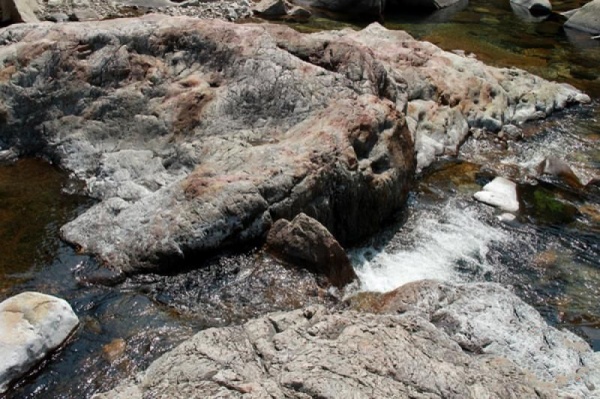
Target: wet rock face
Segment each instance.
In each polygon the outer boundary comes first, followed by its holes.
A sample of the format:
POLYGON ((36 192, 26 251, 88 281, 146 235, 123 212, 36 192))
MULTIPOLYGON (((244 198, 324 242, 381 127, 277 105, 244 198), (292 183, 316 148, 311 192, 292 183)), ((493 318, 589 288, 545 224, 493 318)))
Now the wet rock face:
POLYGON ((79 323, 79 320, 67 302, 59 298, 35 292, 25 292, 10 298, 0 303, 0 367, 0 393, 5 392, 9 383, 17 379, 27 372, 52 351, 58 347, 64 342, 79 323))
POLYGON ((349 259, 344 250, 327 229, 316 220, 301 213, 290 222, 284 219, 277 220, 269 232, 266 245, 269 251, 289 262, 297 264, 319 274, 325 275, 331 284, 340 288, 352 282, 357 278, 349 259))
POLYGON ((12 26, 0 32, 0 111, 0 143, 17 154, 44 155, 87 183, 87 194, 102 201, 61 230, 63 238, 94 254, 115 269, 129 272, 170 268, 206 252, 263 239, 275 219, 293 219, 300 211, 319 221, 345 246, 375 232, 403 208, 415 168, 415 141, 419 169, 428 166, 439 155, 455 151, 473 126, 499 130, 503 124, 538 118, 588 97, 569 87, 550 83, 521 71, 490 68, 471 58, 448 53, 428 43, 418 42, 404 32, 391 32, 376 24, 362 31, 322 32, 308 36, 279 25, 241 25, 155 15, 137 19, 57 25, 51 24, 12 26), (411 109, 406 119, 402 111, 411 109))
POLYGON ((339 299, 321 282, 321 278, 308 270, 288 265, 262 251, 245 254, 222 255, 198 265, 188 272, 169 276, 150 274, 135 275, 126 282, 127 287, 142 292, 157 302, 164 304, 185 317, 193 317, 197 324, 205 328, 243 323, 250 319, 270 312, 296 309, 317 304, 332 307, 339 303, 339 299))
POLYGON ((581 338, 549 328, 537 313, 511 293, 493 284, 454 286, 425 282, 419 287, 409 287, 406 293, 387 298, 387 307, 405 314, 388 314, 358 313, 353 311, 331 312, 317 306, 285 313, 273 313, 240 326, 204 330, 152 364, 135 385, 124 385, 94 398, 191 397, 241 397, 246 394, 256 397, 291 398, 312 397, 332 398, 347 397, 493 398, 534 397, 550 398, 565 395, 576 398, 590 397, 599 378, 598 357, 581 338), (496 318, 509 321, 498 330, 489 321, 496 318), (391 302, 407 305, 392 307, 391 302), (484 295, 493 295, 489 302, 484 295))

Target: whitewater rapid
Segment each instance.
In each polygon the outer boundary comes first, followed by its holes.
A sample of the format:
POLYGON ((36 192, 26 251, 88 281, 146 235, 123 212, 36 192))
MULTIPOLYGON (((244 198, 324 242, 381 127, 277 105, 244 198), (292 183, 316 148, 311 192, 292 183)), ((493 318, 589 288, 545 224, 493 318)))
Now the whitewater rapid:
POLYGON ((430 208, 415 210, 410 219, 394 236, 403 242, 386 245, 383 250, 372 247, 365 247, 354 250, 350 254, 363 291, 386 292, 410 282, 425 279, 431 279, 447 282, 466 282, 474 275, 491 271, 498 266, 488 259, 488 252, 492 244, 506 242, 509 238, 508 234, 499 227, 495 227, 481 220, 482 216, 476 205, 465 205, 453 200, 438 209, 430 208))

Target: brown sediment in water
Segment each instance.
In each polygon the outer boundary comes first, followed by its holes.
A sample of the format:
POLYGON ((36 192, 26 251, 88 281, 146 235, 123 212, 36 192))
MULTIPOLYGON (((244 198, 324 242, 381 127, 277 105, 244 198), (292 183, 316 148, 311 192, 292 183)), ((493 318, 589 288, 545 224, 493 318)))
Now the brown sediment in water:
POLYGON ((81 203, 81 198, 64 194, 61 191, 68 181, 68 176, 42 159, 22 159, 12 165, 0 166, 0 254, 0 293, 5 292, 9 287, 26 279, 28 274, 52 260, 59 242, 58 229, 74 215, 75 210, 81 203))

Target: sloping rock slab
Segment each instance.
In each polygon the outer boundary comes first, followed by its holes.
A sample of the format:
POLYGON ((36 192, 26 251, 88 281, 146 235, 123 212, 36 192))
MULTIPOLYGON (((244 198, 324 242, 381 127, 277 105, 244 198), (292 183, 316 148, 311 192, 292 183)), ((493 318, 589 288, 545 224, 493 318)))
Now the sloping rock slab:
POLYGON ((46 156, 87 183, 87 193, 102 201, 62 229, 63 237, 115 268, 128 272, 169 267, 210 251, 263 238, 274 220, 293 217, 302 211, 322 223, 344 246, 375 232, 404 206, 415 166, 414 143, 418 142, 418 168, 429 166, 436 156, 456 149, 473 125, 492 129, 546 115, 565 106, 589 99, 572 87, 550 83, 519 70, 491 68, 474 59, 442 51, 432 44, 417 41, 404 32, 391 32, 376 23, 359 32, 349 30, 306 35, 278 25, 237 24, 153 15, 142 18, 70 24, 15 25, 0 31, 0 110, 0 144, 21 154, 46 156), (402 113, 412 101, 416 111, 406 124, 402 113))
POLYGON ((157 360, 140 376, 137 384, 126 384, 96 398, 188 397, 193 398, 215 397, 232 398, 248 397, 261 398, 405 398, 523 398, 527 397, 552 398, 569 395, 574 398, 591 397, 595 392, 590 390, 598 374, 598 357, 580 338, 548 327, 537 313, 508 291, 491 284, 459 286, 448 286, 428 283, 417 305, 403 315, 362 313, 352 311, 330 312, 319 306, 286 313, 275 313, 249 322, 242 326, 205 330, 157 360), (523 348, 523 359, 510 356, 511 346, 523 338, 533 340, 531 348, 523 348), (476 352, 465 346, 464 341, 486 337, 488 350, 476 352), (539 345, 550 350, 553 355, 541 363, 534 357, 539 345), (509 321, 513 324, 501 325, 497 333, 488 322, 509 321), (425 299, 434 296, 434 301, 447 298, 436 306, 425 299), (519 331, 514 337, 504 335, 512 331, 519 331), (536 365, 547 375, 537 374, 536 365), (529 349, 534 351, 529 359, 529 349), (486 299, 493 300, 488 306, 486 299))
POLYGON ((35 292, 24 292, 3 301, 0 306, 0 393, 5 391, 8 384, 23 375, 53 350, 60 346, 68 337, 78 324, 79 320, 68 303, 62 299, 35 292))
POLYGON ((566 27, 575 29, 597 35, 600 34, 600 0, 593 0, 586 4, 571 15, 569 17, 565 24, 566 27))

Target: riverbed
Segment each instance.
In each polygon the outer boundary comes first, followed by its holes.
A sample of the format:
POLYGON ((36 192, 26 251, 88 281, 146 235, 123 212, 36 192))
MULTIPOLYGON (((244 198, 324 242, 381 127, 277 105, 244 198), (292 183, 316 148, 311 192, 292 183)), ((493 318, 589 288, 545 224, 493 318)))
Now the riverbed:
MULTIPOLYGON (((557 18, 543 21, 522 20, 515 16, 507 2, 493 1, 472 1, 467 5, 436 16, 386 16, 387 28, 404 29, 447 50, 463 50, 494 66, 516 66, 550 79, 567 82, 589 93, 596 101, 591 105, 571 110, 526 127, 532 134, 522 141, 505 147, 491 141, 469 139, 458 157, 445 159, 421 175, 409 200, 407 221, 389 228, 360 247, 350 250, 363 290, 385 291, 417 279, 432 278, 448 281, 496 281, 513 288, 518 295, 537 308, 550 324, 571 329, 588 340, 596 350, 600 350, 600 203, 597 196, 559 198, 578 209, 578 214, 567 220, 548 220, 536 214, 522 214, 515 224, 500 223, 498 211, 473 200, 471 195, 491 178, 483 164, 514 165, 524 169, 552 154, 566 159, 583 182, 600 177, 600 104, 600 43, 584 35, 564 32, 557 18)), ((83 323, 71 343, 39 367, 7 396, 17 398, 50 397, 80 398, 112 388, 118 381, 144 369, 151 361, 203 327, 242 321, 201 317, 180 298, 199 298, 202 288, 189 282, 205 281, 208 272, 98 284, 85 277, 102 269, 92 258, 80 254, 57 238, 60 226, 93 204, 92 200, 71 194, 77 190, 69 176, 43 160, 25 159, 0 169, 0 299, 28 289, 56 295, 69 301, 83 323), (155 288, 157 280, 165 281, 186 294, 170 296, 155 288)), ((293 25, 304 30, 346 26, 359 28, 361 23, 341 23, 317 16, 306 25, 293 25)), ((233 263, 251 263, 253 254, 236 254, 214 262, 215 268, 238 269, 233 263)), ((578 7, 579 1, 554 2, 555 11, 578 7)), ((561 187, 549 182, 546 190, 561 196, 561 187)), ((213 282, 225 277, 212 273, 213 282)))

